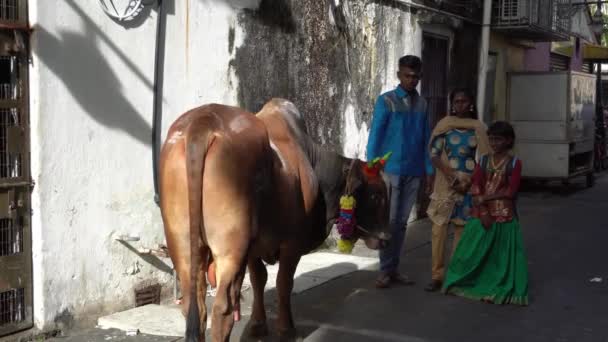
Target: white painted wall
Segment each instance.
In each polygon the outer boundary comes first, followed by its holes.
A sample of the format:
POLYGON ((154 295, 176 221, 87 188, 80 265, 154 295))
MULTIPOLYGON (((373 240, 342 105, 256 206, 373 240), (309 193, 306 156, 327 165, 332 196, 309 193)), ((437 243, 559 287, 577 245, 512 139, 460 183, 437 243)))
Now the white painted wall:
POLYGON ((153 201, 151 150, 152 93, 155 25, 155 12, 137 28, 127 30, 109 19, 100 9, 96 1, 30 1, 30 20, 35 29, 32 39, 31 96, 32 174, 36 184, 33 196, 34 302, 36 326, 40 328, 48 327, 58 319, 119 309, 133 303, 133 286, 143 280, 154 278, 166 284, 172 275, 162 272, 113 239, 120 234, 140 235, 142 240, 132 246, 153 246, 164 241, 159 211, 153 201))
MULTIPOLYGON (((153 246, 164 242, 161 218, 153 199, 151 144, 153 69, 157 15, 155 10, 143 13, 148 17, 137 27, 125 28, 106 16, 95 1, 66 0, 62 1, 30 1, 30 20, 34 28, 32 39, 32 63, 30 68, 32 159, 32 175, 37 184, 33 193, 34 315, 37 328, 46 328, 63 319, 114 311, 133 304, 133 286, 144 280, 155 279, 171 288, 171 275, 148 263, 114 239, 120 234, 139 235, 143 240, 133 243, 134 247, 153 246)), ((181 0, 165 2, 175 4, 168 14, 163 103, 163 140, 171 123, 186 110, 210 102, 237 105, 236 89, 238 81, 228 64, 243 39, 244 32, 238 27, 237 14, 242 7, 256 7, 260 0, 181 0), (235 33, 235 49, 228 51, 228 35, 232 27, 235 33)), ((407 53, 420 54, 421 31, 415 21, 407 20, 401 27, 386 19, 386 29, 402 33, 403 40, 387 42, 394 51, 384 62, 388 67, 385 76, 384 91, 397 86, 396 71, 398 58, 407 53)), ((369 124, 356 124, 352 104, 342 115, 346 123, 344 151, 347 156, 364 156, 369 124)), ((373 22, 371 17, 362 19, 371 29, 373 22)), ((352 93, 346 101, 355 102, 352 93)), ((400 11, 395 16, 410 16, 400 11)))

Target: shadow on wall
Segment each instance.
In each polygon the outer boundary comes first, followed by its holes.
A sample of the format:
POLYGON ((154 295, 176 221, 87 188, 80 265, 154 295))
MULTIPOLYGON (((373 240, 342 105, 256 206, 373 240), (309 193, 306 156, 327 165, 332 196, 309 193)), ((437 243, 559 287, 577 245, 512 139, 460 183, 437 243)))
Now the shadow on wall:
POLYGON ((261 23, 265 25, 277 28, 289 33, 295 32, 296 28, 296 22, 292 13, 292 9, 289 0, 199 0, 202 2, 207 4, 212 3, 227 6, 237 10, 243 10, 261 23))
MULTIPOLYGON (((56 36, 40 26, 35 28, 39 47, 38 55, 42 63, 52 71, 64 84, 72 96, 79 104, 85 113, 101 125, 123 131, 143 144, 150 145, 152 130, 150 125, 142 116, 132 104, 128 94, 134 93, 129 89, 123 88, 120 78, 110 65, 99 47, 102 43, 106 43, 129 67, 137 78, 149 88, 153 89, 153 84, 138 70, 133 62, 112 44, 112 39, 105 35, 77 4, 70 0, 67 2, 84 22, 84 31, 80 32, 64 31, 59 32, 56 36)), ((151 49, 150 58, 154 57, 151 49)))

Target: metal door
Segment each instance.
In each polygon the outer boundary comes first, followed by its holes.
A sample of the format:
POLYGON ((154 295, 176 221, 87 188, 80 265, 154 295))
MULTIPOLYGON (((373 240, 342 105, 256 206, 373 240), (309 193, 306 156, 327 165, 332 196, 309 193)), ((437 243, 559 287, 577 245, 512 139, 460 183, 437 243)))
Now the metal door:
MULTIPOLYGON (((447 38, 425 33, 423 36, 422 59, 423 65, 423 78, 421 84, 422 89, 421 94, 427 101, 428 105, 428 113, 432 127, 447 114, 448 108, 448 92, 447 87, 448 63, 449 40, 447 38)), ((418 218, 427 217, 426 212, 430 200, 424 190, 425 186, 424 181, 418 194, 417 215, 418 218)))
POLYGON ((423 78, 421 83, 422 89, 421 95, 428 101, 428 112, 430 116, 432 127, 447 114, 448 106, 447 76, 448 74, 448 52, 449 46, 447 38, 442 37, 429 34, 424 34, 423 39, 422 57, 423 65, 423 78))

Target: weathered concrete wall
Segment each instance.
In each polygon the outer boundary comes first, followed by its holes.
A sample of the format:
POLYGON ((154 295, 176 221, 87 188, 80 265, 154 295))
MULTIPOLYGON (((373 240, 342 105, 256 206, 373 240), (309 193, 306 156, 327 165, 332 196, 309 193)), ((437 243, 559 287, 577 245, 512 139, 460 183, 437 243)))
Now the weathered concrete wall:
MULTIPOLYGON (((120 24, 108 18, 94 1, 30 1, 30 19, 35 28, 32 38, 31 88, 32 174, 37 184, 33 196, 33 208, 35 319, 39 328, 60 324, 71 324, 73 320, 123 308, 133 305, 133 287, 143 281, 158 281, 170 290, 172 266, 154 259, 142 259, 131 248, 154 246, 165 241, 159 211, 153 202, 151 142, 155 39, 158 14, 149 6, 135 22, 120 24), (114 240, 121 234, 139 235, 143 239, 129 247, 114 240)), ((422 31, 412 14, 390 5, 391 1, 337 0, 182 0, 167 1, 165 54, 163 60, 162 126, 163 140, 170 124, 186 110, 210 102, 239 105, 256 112, 271 97, 281 96, 294 101, 306 117, 309 131, 315 139, 350 156, 363 156, 373 104, 377 94, 396 87, 397 58, 409 53, 420 55, 422 31)))
POLYGON ((239 81, 238 94, 239 105, 253 111, 259 110, 265 101, 276 96, 285 97, 294 102, 305 115, 309 131, 320 143, 328 143, 350 156, 363 156, 373 104, 379 93, 397 86, 396 69, 398 58, 409 53, 420 55, 421 29, 409 13, 392 7, 367 1, 311 0, 285 0, 281 9, 282 22, 267 20, 258 13, 244 12, 239 17, 239 24, 245 33, 243 44, 236 49, 235 57, 231 64, 239 81))
POLYGON ((151 151, 152 78, 154 57, 155 11, 145 12, 152 18, 131 29, 126 29, 108 18, 100 9, 97 1, 30 1, 30 20, 34 28, 32 39, 32 62, 30 68, 32 160, 32 175, 36 183, 33 195, 33 225, 34 311, 36 325, 41 328, 57 324, 70 326, 76 318, 119 309, 134 304, 133 287, 142 282, 153 280, 165 285, 171 282, 171 266, 155 258, 145 259, 114 239, 122 234, 141 236, 141 241, 133 243, 133 247, 152 247, 164 241, 159 211, 153 201, 151 151))

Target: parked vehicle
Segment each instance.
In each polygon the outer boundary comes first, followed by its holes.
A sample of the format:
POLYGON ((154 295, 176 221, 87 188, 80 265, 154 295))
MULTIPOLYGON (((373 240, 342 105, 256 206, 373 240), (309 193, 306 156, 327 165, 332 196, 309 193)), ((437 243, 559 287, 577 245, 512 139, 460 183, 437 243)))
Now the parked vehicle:
POLYGON ((565 184, 575 177, 585 176, 587 186, 591 187, 594 183, 594 158, 597 153, 604 153, 601 148, 596 146, 596 76, 591 74, 569 71, 562 72, 525 72, 509 74, 508 103, 508 114, 517 134, 516 153, 527 163, 522 174, 524 178, 543 181, 560 180, 565 184))

